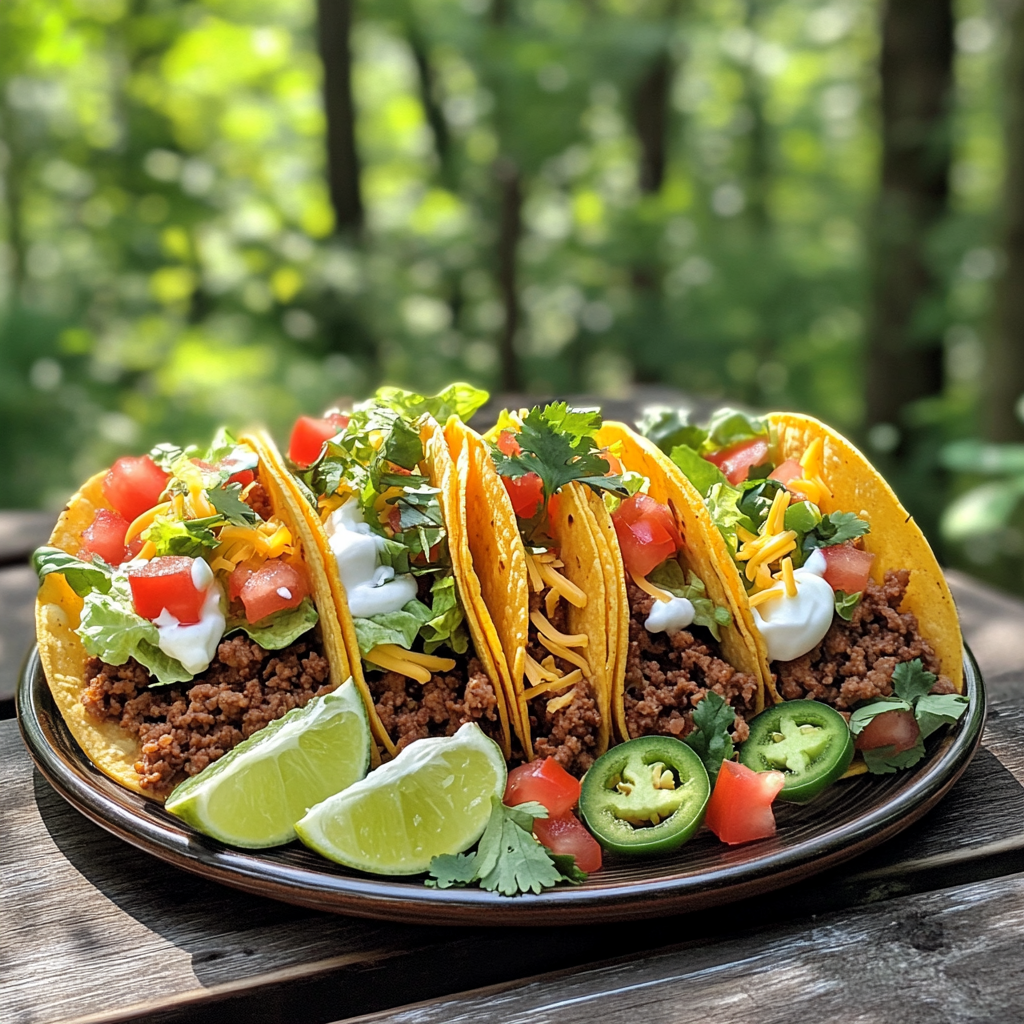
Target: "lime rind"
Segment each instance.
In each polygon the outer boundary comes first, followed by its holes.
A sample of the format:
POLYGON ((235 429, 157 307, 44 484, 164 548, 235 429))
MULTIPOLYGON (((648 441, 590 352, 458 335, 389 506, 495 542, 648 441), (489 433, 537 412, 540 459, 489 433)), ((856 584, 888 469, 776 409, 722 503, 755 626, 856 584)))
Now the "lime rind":
POLYGON ((336 690, 310 701, 305 707, 294 709, 246 739, 199 774, 180 784, 167 799, 166 809, 205 834, 230 845, 248 848, 263 848, 287 843, 296 837, 294 824, 309 808, 363 778, 369 768, 371 736, 366 708, 352 679, 336 690))
POLYGON ((302 842, 327 858, 345 866, 374 874, 411 875, 426 872, 434 856, 465 851, 481 837, 491 812, 491 797, 503 797, 508 770, 499 746, 472 723, 465 724, 451 737, 421 739, 409 745, 393 760, 372 771, 367 777, 315 806, 294 826, 302 842))

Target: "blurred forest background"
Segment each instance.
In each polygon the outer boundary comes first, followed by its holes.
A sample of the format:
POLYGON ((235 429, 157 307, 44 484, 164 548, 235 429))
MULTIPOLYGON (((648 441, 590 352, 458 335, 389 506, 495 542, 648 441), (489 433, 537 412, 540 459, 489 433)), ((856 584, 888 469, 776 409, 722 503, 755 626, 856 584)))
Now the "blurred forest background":
POLYGON ((75 483, 116 456, 163 439, 197 440, 214 425, 264 419, 283 438, 293 417, 387 381, 427 391, 458 377, 504 392, 627 394, 635 383, 656 382, 759 407, 792 407, 818 414, 864 444, 949 561, 1024 593, 1024 2, 1015 0, 524 0, 3 0, 0 9, 0 505, 59 507, 75 483))

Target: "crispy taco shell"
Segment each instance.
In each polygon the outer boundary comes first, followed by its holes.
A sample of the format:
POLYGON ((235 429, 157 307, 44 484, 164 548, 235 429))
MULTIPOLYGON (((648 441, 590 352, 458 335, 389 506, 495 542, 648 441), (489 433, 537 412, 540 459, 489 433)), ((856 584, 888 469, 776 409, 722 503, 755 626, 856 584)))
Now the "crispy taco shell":
MULTIPOLYGON (((672 510, 683 541, 679 564, 695 573, 705 585, 707 595, 715 604, 728 608, 732 616, 732 624, 721 629, 721 647, 723 658, 737 670, 754 676, 759 682, 756 700, 756 712, 763 710, 765 689, 765 669, 758 657, 753 639, 753 619, 745 601, 740 604, 719 571, 720 559, 729 556, 721 535, 706 522, 707 516, 699 493, 656 446, 621 423, 606 422, 595 437, 601 447, 616 445, 616 453, 625 469, 642 474, 650 481, 648 496, 672 510)), ((612 707, 620 739, 629 740, 624 711, 625 659, 628 648, 629 613, 625 587, 625 569, 613 529, 611 538, 615 559, 614 578, 620 583, 622 611, 620 628, 621 666, 617 666, 614 681, 612 707)))
MULTIPOLYGON (((465 482, 465 509, 469 550, 477 568, 480 585, 481 614, 494 622, 495 659, 504 661, 508 669, 513 723, 527 761, 534 757, 524 670, 529 630, 530 590, 526 554, 510 499, 482 437, 453 417, 446 426, 446 438, 465 482)), ((610 738, 611 681, 619 661, 622 610, 614 576, 614 557, 610 542, 614 532, 603 502, 586 488, 574 482, 561 489, 551 522, 551 531, 565 567, 560 572, 588 595, 586 607, 567 606, 569 632, 587 635, 586 659, 592 669, 590 680, 601 718, 595 757, 606 751, 610 738)))
MULTIPOLYGON (((86 664, 89 656, 76 632, 84 602, 59 573, 46 575, 38 592, 35 613, 37 642, 41 661, 53 698, 70 730, 85 754, 101 771, 125 787, 155 800, 162 799, 143 787, 134 766, 141 754, 140 742, 114 722, 97 722, 86 710, 81 700, 86 687, 86 664)), ((239 441, 253 449, 260 459, 260 480, 275 513, 291 532, 308 572, 312 598, 319 614, 325 656, 329 660, 332 687, 338 686, 350 675, 348 658, 340 639, 326 576, 317 557, 307 557, 316 550, 310 530, 292 511, 266 439, 261 435, 243 435, 239 441)), ((106 470, 91 477, 69 501, 50 537, 49 544, 74 555, 82 548, 82 535, 100 509, 110 509, 102 490, 106 470)))
MULTIPOLYGON (((449 549, 456 586, 475 651, 495 689, 500 731, 498 741, 506 758, 510 755, 510 738, 507 666, 495 658, 496 640, 491 638, 495 628, 489 617, 481 617, 480 586, 469 547, 462 485, 441 427, 430 417, 424 417, 421 435, 425 453, 424 460, 431 486, 439 488, 439 500, 448 533, 449 549)), ((289 494, 289 501, 296 516, 302 519, 313 540, 337 616, 336 622, 352 676, 364 700, 376 744, 390 758, 397 753, 395 739, 389 735, 380 718, 364 674, 355 629, 343 583, 320 518, 277 455, 277 464, 289 494)))

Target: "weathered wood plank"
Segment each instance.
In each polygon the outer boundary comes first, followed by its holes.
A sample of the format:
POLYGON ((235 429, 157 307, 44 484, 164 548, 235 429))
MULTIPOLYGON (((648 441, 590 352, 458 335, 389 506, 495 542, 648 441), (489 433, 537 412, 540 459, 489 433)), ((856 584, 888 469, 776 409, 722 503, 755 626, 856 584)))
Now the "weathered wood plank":
POLYGON ((586 1024, 643 1021, 647 1024, 697 1024, 722 1020, 734 1024, 788 1024, 795 1020, 867 1022, 900 1020, 901 1024, 928 1024, 1016 1020, 1024 1014, 1024 977, 1019 968, 1024 929, 1024 876, 1014 876, 908 897, 869 909, 840 913, 782 928, 766 923, 724 941, 693 941, 662 952, 584 971, 556 973, 508 986, 501 986, 349 1020, 347 1024, 481 1024, 498 1020, 520 1024, 586 1024))
POLYGON ((0 723, 0 775, 5 781, 0 832, 0 1001, 10 1019, 32 1024, 96 1015, 102 1020, 127 1019, 142 1012, 161 1021, 248 1020, 272 1004, 284 1020, 301 1004, 306 1017, 325 1020, 606 958, 610 950, 635 953, 664 946, 688 935, 739 941, 745 920, 784 921, 946 885, 950 878, 989 878, 1024 866, 1024 710, 994 709, 984 747, 959 784, 933 813, 897 839, 834 873, 730 910, 602 928, 526 930, 410 928, 318 914, 237 893, 160 864, 103 832, 66 805, 32 768, 12 723, 0 723))
POLYGON ((36 575, 28 565, 0 567, 0 709, 6 701, 10 712, 13 716, 13 699, 20 670, 25 657, 34 639, 34 603, 38 582, 36 575))

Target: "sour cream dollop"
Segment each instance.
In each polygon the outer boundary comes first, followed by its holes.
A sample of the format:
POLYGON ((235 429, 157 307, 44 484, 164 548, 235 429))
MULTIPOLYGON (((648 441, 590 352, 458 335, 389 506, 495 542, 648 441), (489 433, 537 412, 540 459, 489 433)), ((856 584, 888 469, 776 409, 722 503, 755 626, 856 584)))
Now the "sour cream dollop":
POLYGON ((206 597, 200 613, 200 622, 183 625, 165 607, 154 621, 159 633, 158 645, 161 651, 180 662, 186 670, 194 675, 204 671, 213 659, 226 627, 226 620, 222 608, 222 593, 207 562, 201 558, 194 558, 192 568, 192 581, 198 591, 206 590, 206 597))
POLYGON ((412 574, 396 576, 392 567, 379 565, 379 554, 385 543, 383 538, 373 533, 363 517, 357 501, 351 498, 328 517, 324 525, 348 599, 351 614, 355 617, 366 618, 399 610, 417 595, 417 586, 412 574))
POLYGON ((673 596, 667 603, 656 599, 644 624, 646 629, 651 633, 664 632, 675 632, 688 626, 693 622, 695 611, 693 604, 690 600, 673 596))
POLYGON ((766 644, 769 661, 791 661, 809 652, 822 640, 832 622, 835 604, 834 591, 823 578, 826 568, 826 559, 819 549, 815 549, 803 567, 794 571, 797 593, 795 597, 788 597, 783 581, 778 582, 774 589, 781 589, 781 596, 772 599, 752 609, 756 624, 766 644))

